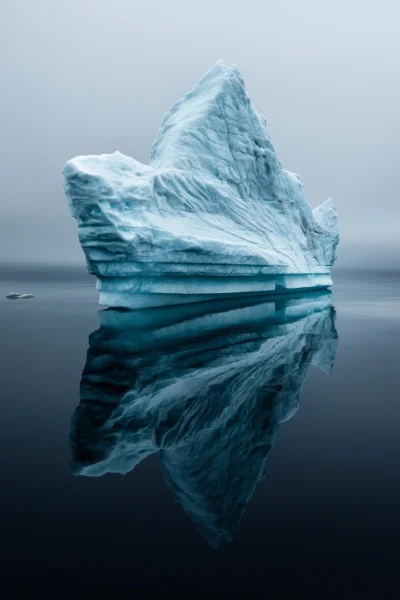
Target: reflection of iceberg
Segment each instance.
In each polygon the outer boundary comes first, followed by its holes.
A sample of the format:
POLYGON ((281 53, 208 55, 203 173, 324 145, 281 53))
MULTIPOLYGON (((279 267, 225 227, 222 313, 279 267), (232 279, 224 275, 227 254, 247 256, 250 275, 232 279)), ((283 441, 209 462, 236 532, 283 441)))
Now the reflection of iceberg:
POLYGON ((299 177, 283 169, 267 131, 265 119, 256 111, 247 95, 242 77, 236 67, 229 67, 219 60, 190 92, 175 105, 164 118, 154 143, 149 166, 119 153, 95 156, 79 156, 67 162, 64 168, 65 186, 71 212, 77 221, 79 238, 86 256, 89 271, 97 276, 101 304, 116 307, 135 308, 185 303, 191 300, 207 300, 216 295, 249 294, 323 288, 331 285, 330 269, 335 260, 339 236, 336 212, 331 198, 312 211, 299 177))
POLYGON ((280 423, 291 417, 297 409, 300 391, 310 364, 314 364, 328 372, 333 364, 337 341, 329 293, 311 293, 301 297, 276 297, 274 301, 239 299, 235 302, 223 301, 133 312, 110 310, 99 312, 101 327, 90 336, 90 344, 81 383, 81 402, 72 419, 71 441, 74 473, 97 477, 108 472, 127 473, 150 453, 159 452, 163 474, 174 496, 212 545, 231 539, 257 483, 264 475, 267 456, 280 423))

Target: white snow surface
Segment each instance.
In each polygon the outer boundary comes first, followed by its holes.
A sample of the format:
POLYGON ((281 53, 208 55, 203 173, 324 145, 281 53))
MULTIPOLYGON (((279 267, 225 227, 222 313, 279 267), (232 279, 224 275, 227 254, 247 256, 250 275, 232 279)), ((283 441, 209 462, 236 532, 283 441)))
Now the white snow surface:
POLYGON ((166 114, 154 142, 149 167, 120 153, 76 157, 64 164, 65 189, 71 211, 78 223, 79 238, 86 256, 89 271, 97 276, 101 303, 109 306, 135 308, 209 299, 217 294, 258 293, 331 286, 330 268, 334 262, 339 238, 336 212, 331 198, 312 211, 299 176, 283 169, 267 132, 265 119, 257 113, 246 92, 242 77, 236 66, 229 67, 219 60, 203 77, 195 87, 166 114))

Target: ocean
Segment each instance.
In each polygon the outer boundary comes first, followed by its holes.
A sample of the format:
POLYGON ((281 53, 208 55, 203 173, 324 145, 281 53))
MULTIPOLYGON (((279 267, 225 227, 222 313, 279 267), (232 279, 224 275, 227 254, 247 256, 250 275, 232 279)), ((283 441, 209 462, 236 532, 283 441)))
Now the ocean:
POLYGON ((10 599, 23 591, 30 593, 111 593, 118 599, 142 591, 220 592, 298 590, 305 586, 326 596, 330 590, 367 587, 363 598, 374 588, 366 582, 375 580, 381 592, 397 575, 400 541, 400 397, 399 393, 400 323, 400 271, 334 270, 332 295, 298 295, 292 299, 228 301, 184 311, 103 311, 99 305, 94 279, 80 269, 10 268, 0 269, 1 393, 1 558, 3 587, 10 599), (5 295, 15 291, 35 294, 32 300, 7 300, 5 295))

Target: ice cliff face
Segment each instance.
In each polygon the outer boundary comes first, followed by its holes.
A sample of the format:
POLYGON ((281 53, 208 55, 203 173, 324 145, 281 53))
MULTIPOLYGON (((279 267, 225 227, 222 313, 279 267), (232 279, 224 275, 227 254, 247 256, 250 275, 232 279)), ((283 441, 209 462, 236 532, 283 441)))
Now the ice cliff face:
POLYGON ((72 215, 77 219, 79 238, 86 256, 89 271, 97 276, 101 303, 109 306, 134 308, 208 299, 218 294, 274 292, 278 290, 324 287, 331 285, 330 268, 334 261, 338 235, 336 211, 330 199, 313 211, 308 203, 299 177, 283 169, 267 132, 265 119, 257 113, 246 92, 243 80, 236 67, 229 68, 219 60, 189 93, 175 105, 165 117, 154 142, 149 167, 118 152, 110 155, 81 156, 68 161, 64 167, 65 187, 72 215))
POLYGON ((101 326, 90 338, 86 364, 82 375, 79 405, 72 419, 71 430, 72 468, 77 475, 99 476, 109 473, 127 473, 148 455, 158 452, 164 477, 176 499, 212 545, 231 540, 257 484, 265 475, 267 457, 280 424, 292 417, 298 408, 301 389, 311 363, 329 373, 335 357, 337 338, 329 293, 310 293, 302 297, 280 296, 274 301, 240 298, 234 301, 220 301, 159 309, 128 311, 107 310, 99 313, 101 326))

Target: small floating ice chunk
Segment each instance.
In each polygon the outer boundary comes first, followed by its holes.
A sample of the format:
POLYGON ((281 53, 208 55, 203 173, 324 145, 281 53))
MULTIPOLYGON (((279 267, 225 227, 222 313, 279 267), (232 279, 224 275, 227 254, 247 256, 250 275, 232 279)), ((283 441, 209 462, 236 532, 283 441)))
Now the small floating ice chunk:
POLYGON ((29 299, 34 298, 34 295, 33 294, 25 293, 19 293, 13 292, 6 295, 7 300, 8 299, 29 299))

